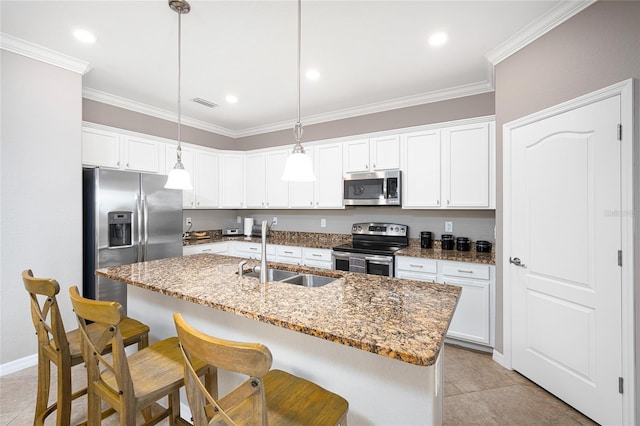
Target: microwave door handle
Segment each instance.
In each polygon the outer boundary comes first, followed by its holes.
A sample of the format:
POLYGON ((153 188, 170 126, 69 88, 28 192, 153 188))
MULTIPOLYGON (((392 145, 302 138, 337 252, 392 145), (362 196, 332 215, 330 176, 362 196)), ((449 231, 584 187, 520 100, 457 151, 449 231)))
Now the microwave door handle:
POLYGON ((383 177, 382 179, 383 183, 382 191, 383 193, 383 199, 386 200, 388 199, 388 188, 387 183, 388 179, 383 177))

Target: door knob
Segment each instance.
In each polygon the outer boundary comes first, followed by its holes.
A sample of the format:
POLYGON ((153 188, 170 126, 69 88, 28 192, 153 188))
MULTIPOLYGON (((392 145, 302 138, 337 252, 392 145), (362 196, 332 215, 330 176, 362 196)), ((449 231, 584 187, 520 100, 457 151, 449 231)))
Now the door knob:
POLYGON ((513 258, 513 260, 510 256, 509 261, 510 263, 520 267, 526 268, 526 264, 525 266, 518 257, 513 258))

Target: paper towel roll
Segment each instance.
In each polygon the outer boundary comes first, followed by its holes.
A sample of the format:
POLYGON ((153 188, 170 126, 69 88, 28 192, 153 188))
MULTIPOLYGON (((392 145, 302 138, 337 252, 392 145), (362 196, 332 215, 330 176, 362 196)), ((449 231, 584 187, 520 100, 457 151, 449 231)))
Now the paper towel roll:
POLYGON ((246 217, 245 219, 244 217, 244 235, 248 237, 252 235, 252 228, 254 223, 254 219, 250 217, 246 217))

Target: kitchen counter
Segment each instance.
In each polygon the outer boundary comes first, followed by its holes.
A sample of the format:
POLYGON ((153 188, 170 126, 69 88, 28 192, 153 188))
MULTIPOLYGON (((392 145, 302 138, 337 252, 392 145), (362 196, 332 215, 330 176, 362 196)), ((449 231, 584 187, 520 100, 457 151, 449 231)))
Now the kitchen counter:
POLYGON ((432 249, 422 249, 419 244, 410 244, 408 247, 396 252, 396 256, 402 256, 440 260, 454 261, 486 264, 495 265, 495 253, 494 251, 487 253, 479 253, 475 251, 475 245, 472 245, 472 250, 468 251, 446 250, 441 250, 438 240, 432 249))
MULTIPOLYGON (((115 280, 177 298, 358 349, 419 366, 431 366, 436 362, 460 294, 460 287, 338 271, 331 271, 268 262, 271 267, 337 277, 336 281, 320 288, 309 288, 281 282, 269 282, 263 287, 257 278, 237 276, 239 258, 207 254, 194 255, 99 269, 96 274, 115 280)), ((247 261, 246 269, 260 262, 247 261)))

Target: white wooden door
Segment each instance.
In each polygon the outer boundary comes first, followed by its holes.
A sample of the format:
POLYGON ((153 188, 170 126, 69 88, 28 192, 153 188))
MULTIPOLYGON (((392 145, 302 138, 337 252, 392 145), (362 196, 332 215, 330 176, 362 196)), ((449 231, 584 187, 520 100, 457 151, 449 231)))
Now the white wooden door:
POLYGON ((370 150, 369 139, 363 139, 361 140, 350 141, 344 143, 344 164, 343 168, 345 173, 364 172, 369 171, 370 167, 369 158, 370 160, 370 150))
POLYGON ((316 192, 315 196, 317 208, 343 208, 343 185, 342 148, 342 144, 328 144, 316 146, 316 156, 315 160, 316 170, 316 183, 315 188, 316 192))
POLYGON ((249 208, 264 208, 266 200, 266 186, 265 175, 266 171, 265 164, 265 153, 262 153, 247 155, 245 159, 246 165, 245 188, 245 196, 246 206, 249 208))
POLYGON ((196 208, 217 208, 219 204, 219 155, 215 153, 203 152, 195 152, 196 168, 196 176, 194 176, 196 192, 196 208))
POLYGON ((504 232, 511 248, 508 254, 515 263, 507 264, 512 306, 512 367, 601 424, 622 424, 622 396, 619 392, 619 379, 622 375, 621 298, 622 277, 617 257, 621 246, 621 218, 616 213, 621 209, 621 148, 617 136, 621 107, 620 96, 615 96, 514 129, 510 148, 511 202, 504 207, 511 210, 511 227, 504 232))
POLYGON ((155 141, 134 137, 124 136, 125 162, 125 169, 149 173, 158 173, 160 170, 160 144, 155 141))
POLYGON ((396 135, 374 138, 370 140, 370 157, 372 163, 370 167, 371 170, 379 170, 398 169, 400 166, 400 137, 396 135))
POLYGON ((266 207, 271 208, 287 208, 289 204, 289 182, 285 181, 281 179, 289 152, 288 150, 279 150, 272 152, 266 152, 266 207))
POLYGON ((120 136, 116 133, 92 129, 82 129, 82 161, 83 165, 91 165, 118 169, 120 166, 120 136))
POLYGON ((403 208, 439 208, 441 204, 441 137, 439 129, 403 135, 402 139, 403 199, 403 208))
POLYGON ((241 154, 222 154, 220 157, 220 208, 240 208, 244 207, 244 180, 245 176, 244 171, 244 156, 241 154))

